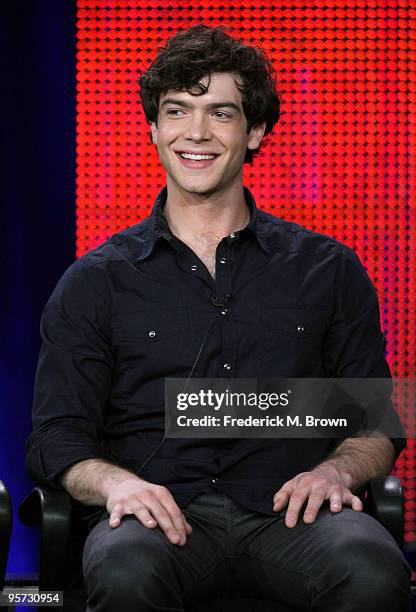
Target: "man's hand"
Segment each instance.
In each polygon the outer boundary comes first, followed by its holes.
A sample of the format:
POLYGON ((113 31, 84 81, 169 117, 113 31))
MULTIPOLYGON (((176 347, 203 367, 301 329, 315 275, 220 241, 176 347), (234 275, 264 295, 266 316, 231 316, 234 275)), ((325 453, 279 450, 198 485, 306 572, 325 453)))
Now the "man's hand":
POLYGON ((149 528, 155 528, 158 524, 171 542, 182 546, 186 544, 186 536, 191 533, 192 529, 167 488, 159 485, 153 484, 134 476, 119 483, 113 483, 109 489, 106 505, 107 510, 110 515, 109 523, 112 528, 118 527, 123 516, 133 514, 145 526, 149 528))
POLYGON ((301 473, 285 483, 273 497, 273 510, 277 512, 282 510, 287 506, 285 521, 286 527, 294 527, 298 520, 300 510, 307 500, 307 505, 303 517, 304 523, 311 523, 315 520, 322 503, 326 500, 330 500, 330 510, 335 513, 341 511, 343 505, 351 506, 354 511, 362 511, 363 505, 359 497, 353 494, 347 486, 346 478, 341 475, 335 467, 321 465, 311 471, 301 473))
POLYGON ((61 476, 60 482, 72 497, 84 504, 106 506, 107 510, 110 515, 109 523, 112 528, 118 527, 123 516, 133 514, 145 526, 149 528, 160 527, 171 542, 175 544, 185 545, 187 534, 191 533, 192 529, 167 488, 162 486, 147 482, 132 472, 104 460, 96 458, 82 460, 68 468, 61 476))

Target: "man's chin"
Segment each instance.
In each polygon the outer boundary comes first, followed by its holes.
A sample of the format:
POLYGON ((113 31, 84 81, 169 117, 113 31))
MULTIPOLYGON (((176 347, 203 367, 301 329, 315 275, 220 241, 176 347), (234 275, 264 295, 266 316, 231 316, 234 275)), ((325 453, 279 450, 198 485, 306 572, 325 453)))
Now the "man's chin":
POLYGON ((207 196, 211 195, 219 190, 219 186, 218 183, 208 183, 192 181, 192 182, 182 182, 175 181, 178 189, 188 194, 193 194, 201 196, 207 196))

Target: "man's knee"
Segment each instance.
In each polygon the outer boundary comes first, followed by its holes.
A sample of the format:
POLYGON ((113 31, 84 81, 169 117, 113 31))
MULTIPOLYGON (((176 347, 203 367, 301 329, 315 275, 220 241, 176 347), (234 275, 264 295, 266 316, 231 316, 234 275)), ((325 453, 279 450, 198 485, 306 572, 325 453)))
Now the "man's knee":
POLYGON ((86 541, 83 558, 84 571, 88 572, 91 566, 100 566, 104 570, 110 567, 127 565, 132 566, 140 565, 145 559, 148 565, 152 563, 155 557, 159 557, 163 553, 165 546, 163 539, 163 535, 145 527, 134 517, 125 517, 118 528, 110 528, 104 521, 96 526, 86 541))
POLYGON ((366 537, 358 534, 352 535, 346 540, 334 544, 331 551, 331 559, 328 565, 328 569, 322 577, 326 583, 321 592, 326 593, 333 591, 333 596, 338 593, 340 597, 348 597, 354 610, 364 609, 370 611, 374 610, 394 612, 407 612, 410 599, 410 577, 411 571, 403 556, 402 552, 394 542, 388 538, 377 539, 373 537, 366 537))
POLYGON ((87 539, 84 551, 83 564, 84 578, 89 600, 101 601, 103 605, 97 609, 110 609, 111 605, 137 606, 141 602, 143 609, 152 609, 151 605, 156 605, 166 599, 179 601, 172 559, 168 553, 169 543, 161 531, 151 530, 145 527, 132 517, 123 520, 120 526, 114 529, 103 525, 97 526, 98 532, 93 531, 87 539))

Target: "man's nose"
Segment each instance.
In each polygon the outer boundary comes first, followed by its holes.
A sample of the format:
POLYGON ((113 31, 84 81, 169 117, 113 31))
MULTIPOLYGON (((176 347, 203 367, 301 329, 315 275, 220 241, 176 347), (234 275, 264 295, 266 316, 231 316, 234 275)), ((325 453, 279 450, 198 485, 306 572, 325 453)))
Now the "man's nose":
POLYGON ((209 126, 209 121, 207 117, 201 114, 194 114, 190 116, 189 120, 185 134, 184 133, 185 138, 190 139, 196 141, 206 140, 211 138, 211 134, 209 126))

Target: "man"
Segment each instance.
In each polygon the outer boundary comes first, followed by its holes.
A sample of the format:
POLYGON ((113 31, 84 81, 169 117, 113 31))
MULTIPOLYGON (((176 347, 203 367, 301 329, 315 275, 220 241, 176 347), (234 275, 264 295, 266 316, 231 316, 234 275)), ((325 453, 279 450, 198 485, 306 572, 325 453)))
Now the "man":
POLYGON ((141 79, 141 95, 152 138, 167 173, 167 186, 158 196, 151 217, 119 233, 74 263, 64 275, 46 306, 42 322, 43 341, 36 383, 33 432, 27 447, 27 464, 35 479, 65 487, 76 500, 104 508, 86 541, 83 564, 89 611, 126 611, 183 610, 185 606, 216 595, 246 595, 289 604, 300 610, 340 611, 406 611, 409 603, 409 568, 393 539, 380 524, 364 513, 356 490, 372 476, 388 474, 404 443, 385 436, 338 441, 318 439, 169 439, 164 437, 164 381, 166 377, 389 377, 375 291, 354 252, 337 241, 260 212, 242 180, 243 163, 250 160, 279 117, 279 101, 270 64, 262 52, 232 39, 221 29, 197 25, 173 37, 141 79))

